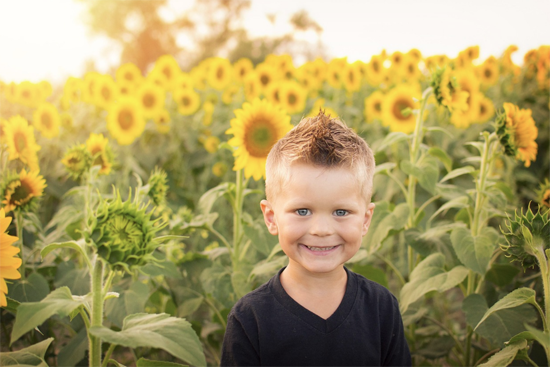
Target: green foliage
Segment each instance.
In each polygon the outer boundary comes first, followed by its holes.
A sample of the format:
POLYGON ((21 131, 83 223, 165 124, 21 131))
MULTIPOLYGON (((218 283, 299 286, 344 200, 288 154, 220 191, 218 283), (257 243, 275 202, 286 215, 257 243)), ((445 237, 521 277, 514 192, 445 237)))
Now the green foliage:
POLYGON ((48 366, 44 358, 47 350, 54 338, 48 338, 46 340, 14 352, 4 352, 0 353, 0 365, 5 366, 27 366, 46 367, 48 366))
POLYGON ((206 365, 200 342, 196 334, 191 327, 191 324, 184 320, 172 317, 166 314, 143 314, 133 314, 125 317, 121 331, 117 332, 102 326, 90 328, 89 332, 93 335, 113 344, 125 346, 133 348, 144 347, 150 347, 163 349, 175 356, 194 365, 201 366, 206 365))

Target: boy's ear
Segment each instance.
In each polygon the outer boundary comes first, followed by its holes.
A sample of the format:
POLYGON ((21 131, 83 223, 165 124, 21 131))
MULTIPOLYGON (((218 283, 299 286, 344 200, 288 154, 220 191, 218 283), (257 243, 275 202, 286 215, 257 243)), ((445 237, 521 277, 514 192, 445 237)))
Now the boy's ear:
POLYGON ((365 214, 362 231, 362 236, 366 235, 369 229, 372 217, 374 211, 375 205, 374 203, 369 203, 369 204, 365 213, 365 214))
POLYGON ((275 214, 273 210, 273 208, 270 202, 266 200, 262 200, 260 203, 261 209, 263 213, 265 223, 267 227, 270 234, 274 235, 278 235, 278 230, 277 225, 275 219, 275 214))

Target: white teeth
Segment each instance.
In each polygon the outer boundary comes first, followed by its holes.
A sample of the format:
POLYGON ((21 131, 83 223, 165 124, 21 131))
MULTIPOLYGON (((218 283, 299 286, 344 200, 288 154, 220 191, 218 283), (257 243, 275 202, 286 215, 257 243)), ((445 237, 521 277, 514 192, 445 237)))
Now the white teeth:
POLYGON ((337 246, 327 247, 316 247, 308 246, 306 245, 307 248, 313 251, 326 251, 331 250, 337 246))

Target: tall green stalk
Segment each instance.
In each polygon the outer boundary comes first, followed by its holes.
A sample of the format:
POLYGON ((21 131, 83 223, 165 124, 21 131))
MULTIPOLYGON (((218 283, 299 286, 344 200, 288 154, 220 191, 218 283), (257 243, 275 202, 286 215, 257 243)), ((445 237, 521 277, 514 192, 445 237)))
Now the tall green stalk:
MULTIPOLYGON (((102 326, 103 318, 103 307, 104 303, 103 284, 103 263, 101 259, 97 258, 96 259, 91 280, 92 296, 92 304, 91 327, 98 326, 98 327, 102 326)), ((89 340, 89 366, 101 366, 101 339, 92 335, 88 334, 89 340)))
MULTIPOLYGON (((423 139, 423 117, 426 106, 427 100, 433 90, 430 86, 423 92, 420 110, 418 114, 410 150, 410 162, 414 167, 418 161, 420 150, 420 146, 423 139)), ((416 186, 417 180, 415 176, 409 175, 408 180, 407 201, 409 209, 409 216, 407 226, 407 228, 413 228, 415 224, 415 220, 416 208, 415 204, 416 198, 416 186)), ((414 269, 415 264, 414 257, 414 252, 413 248, 409 246, 408 249, 408 262, 409 274, 411 274, 414 269)))

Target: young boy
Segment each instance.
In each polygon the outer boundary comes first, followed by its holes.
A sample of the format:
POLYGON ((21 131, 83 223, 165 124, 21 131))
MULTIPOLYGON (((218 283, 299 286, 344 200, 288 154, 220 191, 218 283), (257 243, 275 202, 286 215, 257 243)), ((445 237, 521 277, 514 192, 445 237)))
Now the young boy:
POLYGON ((273 147, 268 156, 266 166, 266 200, 261 200, 261 207, 268 230, 273 235, 278 235, 280 245, 289 259, 288 266, 282 269, 268 282, 239 300, 230 312, 223 344, 221 366, 411 366, 411 357, 405 338, 397 301, 387 289, 345 268, 344 263, 351 259, 361 246, 362 238, 368 231, 374 209, 371 199, 375 164, 373 154, 365 141, 343 123, 320 112, 318 116, 304 119, 273 147))

